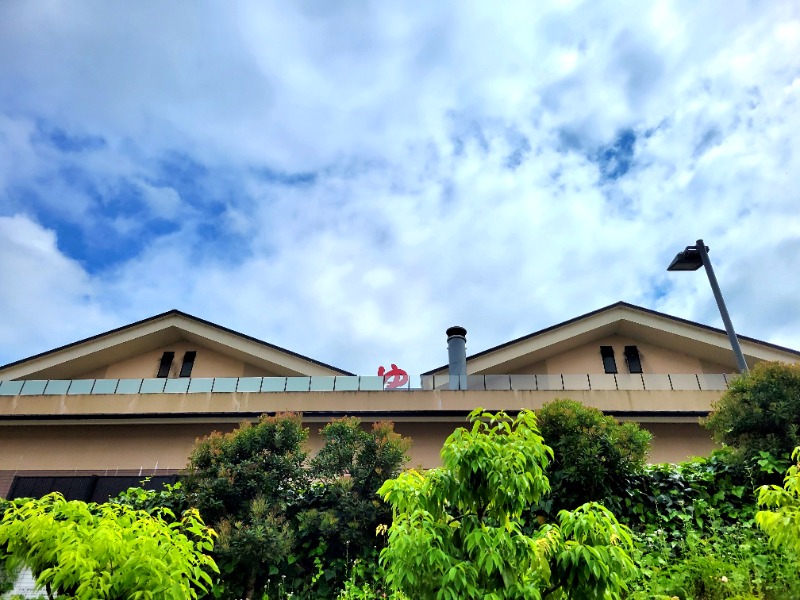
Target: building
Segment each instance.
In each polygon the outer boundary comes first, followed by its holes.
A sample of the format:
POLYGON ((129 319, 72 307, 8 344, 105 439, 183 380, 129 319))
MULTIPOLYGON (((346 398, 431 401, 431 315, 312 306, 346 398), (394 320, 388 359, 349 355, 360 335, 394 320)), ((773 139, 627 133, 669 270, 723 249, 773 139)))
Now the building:
MULTIPOLYGON (((651 461, 674 461, 710 452, 714 444, 699 422, 724 391, 737 368, 724 331, 621 302, 465 358, 466 375, 451 379, 449 364, 423 374, 420 389, 407 384, 397 389, 386 389, 387 377, 359 376, 175 310, 0 367, 0 497, 28 495, 59 489, 76 498, 101 500, 149 475, 156 481, 175 477, 184 466, 195 440, 215 430, 229 431, 243 420, 281 411, 300 412, 310 428, 312 448, 319 445, 318 428, 332 418, 351 414, 365 421, 393 420, 397 431, 414 439, 411 465, 437 466, 442 442, 477 405, 490 410, 536 408, 558 397, 569 397, 624 420, 636 421, 654 434, 651 461)), ((749 365, 766 360, 800 362, 800 352, 743 336, 739 338, 749 365)), ((458 330, 452 338, 451 359, 464 349, 458 330)))

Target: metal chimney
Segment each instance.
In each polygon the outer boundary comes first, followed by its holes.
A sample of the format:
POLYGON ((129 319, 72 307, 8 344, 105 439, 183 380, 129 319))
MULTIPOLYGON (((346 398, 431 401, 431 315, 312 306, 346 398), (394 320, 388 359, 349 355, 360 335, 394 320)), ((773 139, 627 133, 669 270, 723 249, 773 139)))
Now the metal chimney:
POLYGON ((467 390, 466 349, 466 337, 467 330, 459 326, 454 326, 447 329, 446 333, 448 337, 448 354, 449 362, 448 366, 449 376, 449 390, 467 390))

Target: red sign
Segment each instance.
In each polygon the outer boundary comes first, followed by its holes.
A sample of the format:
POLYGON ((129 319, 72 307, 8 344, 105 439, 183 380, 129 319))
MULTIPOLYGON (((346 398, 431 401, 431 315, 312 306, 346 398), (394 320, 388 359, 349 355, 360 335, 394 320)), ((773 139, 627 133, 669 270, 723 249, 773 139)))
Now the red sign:
POLYGON ((391 364, 392 369, 388 371, 381 365, 378 370, 378 376, 385 376, 385 389, 397 389, 407 384, 409 380, 407 372, 399 368, 395 364, 391 364))

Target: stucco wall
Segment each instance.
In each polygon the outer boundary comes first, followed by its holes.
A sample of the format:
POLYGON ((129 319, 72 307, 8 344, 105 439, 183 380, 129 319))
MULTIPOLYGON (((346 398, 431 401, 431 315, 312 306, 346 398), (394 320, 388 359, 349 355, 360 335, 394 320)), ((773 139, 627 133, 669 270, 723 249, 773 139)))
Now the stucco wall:
POLYGON ((604 372, 600 351, 600 346, 613 346, 617 368, 620 373, 628 373, 624 355, 625 346, 632 345, 638 347, 643 373, 722 373, 729 372, 730 368, 700 360, 695 357, 623 336, 613 335, 593 342, 515 370, 512 374, 546 374, 577 373, 600 374, 604 372))
POLYGON ((151 378, 156 377, 162 355, 167 351, 173 351, 175 355, 169 377, 177 377, 180 371, 185 351, 196 351, 196 356, 191 376, 200 378, 208 377, 273 376, 277 374, 247 364, 240 360, 226 356, 204 347, 185 341, 181 341, 159 348, 110 365, 105 368, 85 375, 84 378, 104 378, 108 379, 125 378, 151 378))

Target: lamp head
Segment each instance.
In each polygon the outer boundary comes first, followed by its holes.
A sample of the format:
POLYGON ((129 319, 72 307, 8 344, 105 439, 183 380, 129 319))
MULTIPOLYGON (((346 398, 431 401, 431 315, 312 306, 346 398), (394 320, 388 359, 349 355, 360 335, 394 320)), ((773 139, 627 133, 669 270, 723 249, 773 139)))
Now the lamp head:
POLYGON ((697 270, 703 265, 702 256, 696 247, 687 247, 683 252, 679 252, 668 267, 667 271, 693 271, 697 270))

